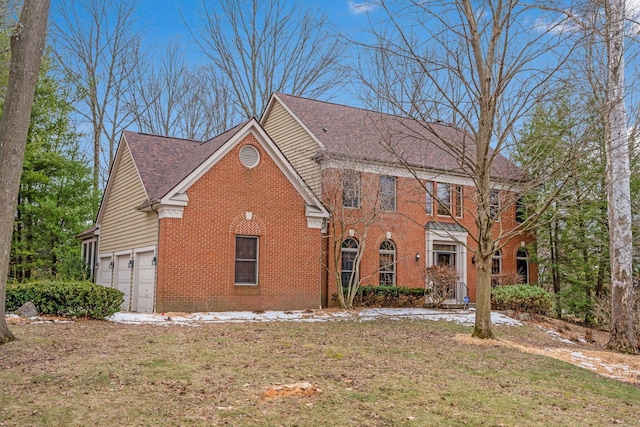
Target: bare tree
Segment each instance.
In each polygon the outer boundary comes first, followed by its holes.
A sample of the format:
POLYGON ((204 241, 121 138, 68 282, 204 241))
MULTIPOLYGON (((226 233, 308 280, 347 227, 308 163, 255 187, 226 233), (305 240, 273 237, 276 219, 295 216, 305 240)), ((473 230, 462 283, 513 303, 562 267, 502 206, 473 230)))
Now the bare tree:
POLYGON ((30 118, 39 71, 46 38, 50 0, 25 0, 23 5, 18 24, 11 35, 11 60, 5 100, 0 121, 0 175, 2 179, 0 186, 0 344, 15 340, 8 328, 5 319, 6 288, 13 227, 30 118))
POLYGON ((53 39, 55 53, 70 85, 75 92, 78 106, 76 111, 90 124, 93 158, 94 189, 99 189, 100 180, 105 178, 114 156, 118 137, 121 131, 133 121, 127 105, 127 98, 130 94, 133 78, 145 65, 145 56, 141 49, 142 35, 136 29, 136 1, 106 0, 62 0, 57 15, 60 19, 53 24, 53 39))
MULTIPOLYGON (((369 45, 360 44, 371 54, 370 69, 361 70, 360 76, 367 89, 364 98, 381 100, 379 106, 385 110, 413 118, 419 130, 407 129, 406 134, 418 139, 429 133, 437 149, 444 150, 457 158, 459 168, 452 172, 463 175, 472 181, 475 188, 474 203, 475 230, 468 230, 476 260, 476 321, 473 335, 480 338, 493 337, 490 319, 491 269, 493 255, 511 239, 525 231, 541 214, 532 212, 528 219, 514 228, 504 228, 498 220, 503 212, 513 209, 519 197, 535 185, 502 160, 515 140, 517 127, 532 110, 536 100, 544 96, 569 50, 556 28, 531 29, 537 14, 531 14, 532 4, 517 1, 476 3, 470 0, 454 0, 446 2, 382 0, 378 3, 386 22, 378 26, 372 25, 371 34, 376 41, 369 45), (469 133, 462 141, 443 138, 430 123, 445 122, 469 133), (559 49, 552 54, 551 47, 559 49)), ((419 171, 405 153, 396 150, 392 142, 386 142, 387 149, 417 178, 419 171)))
POLYGON ((128 107, 132 116, 140 131, 160 135, 180 137, 191 139, 205 140, 221 133, 231 126, 234 116, 231 105, 228 101, 229 89, 214 73, 212 67, 200 66, 193 69, 185 62, 183 47, 177 42, 170 42, 164 53, 160 55, 158 66, 150 69, 135 79, 128 107))
POLYGON ((203 0, 203 20, 199 35, 195 37, 203 52, 229 83, 231 90, 231 102, 247 117, 258 117, 272 92, 286 92, 290 94, 317 97, 337 87, 343 80, 338 68, 344 51, 342 42, 330 31, 326 17, 313 10, 302 7, 298 4, 280 0, 218 0, 213 7, 203 0))
POLYGON ((626 32, 632 11, 626 8, 625 0, 607 0, 603 2, 578 2, 573 9, 564 11, 574 31, 579 53, 571 67, 576 76, 572 84, 575 89, 584 92, 600 113, 600 120, 604 130, 604 157, 606 161, 606 190, 611 277, 611 310, 609 347, 617 351, 633 353, 637 352, 633 323, 634 319, 633 273, 632 262, 633 257, 632 214, 630 180, 631 139, 638 129, 629 131, 627 112, 625 104, 625 57, 635 56, 633 47, 638 43, 625 43, 626 32))
POLYGON ((624 53, 624 32, 626 13, 625 0, 604 0, 605 26, 605 38, 607 50, 607 72, 605 115, 605 133, 607 168, 607 189, 611 267, 611 298, 612 304, 609 347, 615 350, 630 353, 637 353, 634 326, 634 299, 632 265, 633 248, 630 179, 630 159, 628 123, 624 98, 625 88, 624 53))

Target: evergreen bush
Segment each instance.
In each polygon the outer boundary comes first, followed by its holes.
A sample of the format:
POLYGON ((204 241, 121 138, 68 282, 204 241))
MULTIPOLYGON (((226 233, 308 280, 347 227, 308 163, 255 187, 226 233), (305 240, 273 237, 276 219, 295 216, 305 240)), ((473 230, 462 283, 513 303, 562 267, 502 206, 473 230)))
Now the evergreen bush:
POLYGON ((118 312, 123 301, 123 294, 119 289, 108 288, 88 282, 40 281, 21 283, 8 283, 6 293, 6 312, 15 311, 28 301, 32 301, 41 314, 68 317, 102 319, 118 312))
POLYGON ((496 287, 492 289, 492 305, 499 310, 513 310, 519 312, 526 312, 534 314, 543 314, 549 311, 553 308, 553 296, 541 287, 524 284, 510 286, 496 287))

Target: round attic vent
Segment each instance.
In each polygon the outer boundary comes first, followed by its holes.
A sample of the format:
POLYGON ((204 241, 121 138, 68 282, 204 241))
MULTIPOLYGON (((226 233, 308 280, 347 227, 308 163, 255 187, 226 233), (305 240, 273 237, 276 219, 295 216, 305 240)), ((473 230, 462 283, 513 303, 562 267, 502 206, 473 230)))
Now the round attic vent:
POLYGON ((240 160, 243 165, 249 168, 253 168, 259 163, 260 157, 259 151, 253 145, 247 145, 240 149, 239 156, 240 160))

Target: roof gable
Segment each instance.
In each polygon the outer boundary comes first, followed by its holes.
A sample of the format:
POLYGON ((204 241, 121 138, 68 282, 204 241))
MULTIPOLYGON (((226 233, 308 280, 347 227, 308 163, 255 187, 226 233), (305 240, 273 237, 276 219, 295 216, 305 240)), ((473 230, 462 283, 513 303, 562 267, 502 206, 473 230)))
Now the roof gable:
POLYGON ((171 204, 172 200, 181 203, 185 201, 185 192, 201 177, 250 133, 252 133, 289 181, 299 193, 307 205, 307 212, 310 208, 319 216, 326 217, 330 215, 293 168, 282 153, 256 119, 251 119, 195 149, 187 159, 186 162, 196 163, 195 158, 199 163, 191 172, 173 186, 159 201, 163 204, 171 204))

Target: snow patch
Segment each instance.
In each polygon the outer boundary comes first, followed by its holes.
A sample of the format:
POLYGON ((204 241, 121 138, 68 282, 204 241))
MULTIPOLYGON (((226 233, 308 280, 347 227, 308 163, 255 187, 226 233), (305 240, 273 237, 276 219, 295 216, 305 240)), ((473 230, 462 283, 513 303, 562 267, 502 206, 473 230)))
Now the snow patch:
MULTIPOLYGON (((383 318, 390 319, 412 319, 441 320, 453 322, 467 326, 473 326, 475 322, 475 312, 471 310, 449 310, 445 311, 417 308, 373 308, 354 311, 277 311, 255 312, 242 311, 237 312, 182 313, 177 315, 118 312, 106 319, 115 323, 133 324, 149 324, 166 325, 175 324, 191 326, 196 326, 201 323, 269 322, 276 321, 318 322, 346 320, 356 320, 365 321, 383 318)), ((521 322, 494 311, 491 315, 491 322, 495 325, 522 326, 521 322)))

